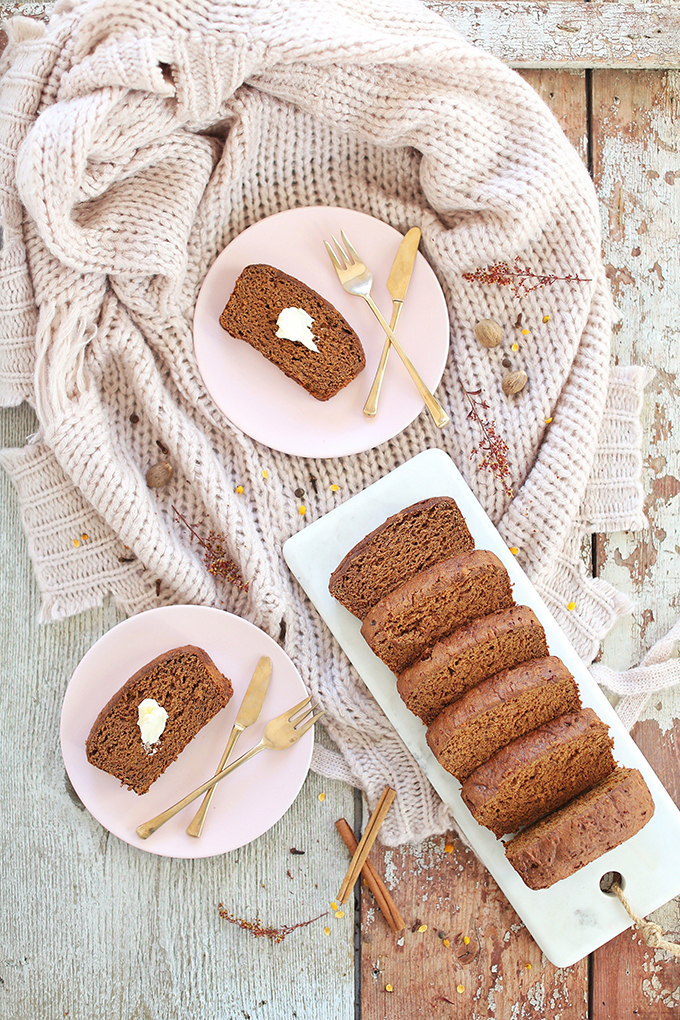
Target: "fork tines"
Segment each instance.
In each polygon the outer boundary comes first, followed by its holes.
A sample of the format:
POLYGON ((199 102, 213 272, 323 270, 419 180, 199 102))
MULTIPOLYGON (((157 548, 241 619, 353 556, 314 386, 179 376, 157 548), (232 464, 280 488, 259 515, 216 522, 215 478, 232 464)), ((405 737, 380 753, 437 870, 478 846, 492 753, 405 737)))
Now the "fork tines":
POLYGON ((357 263, 361 263, 361 259, 349 240, 344 230, 341 230, 341 236, 346 248, 344 248, 334 235, 331 235, 333 243, 337 250, 343 261, 342 263, 332 246, 327 241, 323 241, 336 270, 342 270, 357 263))
POLYGON ((311 704, 312 695, 309 695, 287 713, 288 722, 292 725, 294 729, 299 730, 303 733, 308 729, 325 713, 324 710, 319 710, 317 706, 311 704))

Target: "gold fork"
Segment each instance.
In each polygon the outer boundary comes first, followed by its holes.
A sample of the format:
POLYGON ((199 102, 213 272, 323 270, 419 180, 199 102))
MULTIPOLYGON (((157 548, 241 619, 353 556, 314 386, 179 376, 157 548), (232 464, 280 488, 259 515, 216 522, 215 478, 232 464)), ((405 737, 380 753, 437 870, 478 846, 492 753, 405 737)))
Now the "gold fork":
POLYGON ((332 240, 338 252, 325 240, 324 243, 343 288, 350 294, 362 297, 366 300, 420 392, 435 424, 440 428, 449 423, 450 419, 448 415, 427 387, 377 306, 371 296, 373 277, 350 242, 345 232, 341 230, 341 237, 346 247, 346 251, 332 234, 332 240))
POLYGON ((311 695, 298 704, 267 723, 261 741, 247 752, 179 801, 150 820, 138 826, 136 832, 140 838, 146 839, 169 819, 216 784, 225 777, 265 748, 283 750, 293 745, 324 714, 323 710, 316 712, 314 707, 310 705, 311 695))

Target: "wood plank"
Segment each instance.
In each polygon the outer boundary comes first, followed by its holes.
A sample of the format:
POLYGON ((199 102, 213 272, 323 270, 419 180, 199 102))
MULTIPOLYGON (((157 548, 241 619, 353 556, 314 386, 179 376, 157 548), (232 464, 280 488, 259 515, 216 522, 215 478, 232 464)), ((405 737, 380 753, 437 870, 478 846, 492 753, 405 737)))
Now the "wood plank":
MULTIPOLYGON (((593 72, 593 135, 594 175, 602 205, 604 222, 604 255, 615 301, 621 317, 614 334, 614 356, 620 364, 647 364, 658 368, 644 405, 643 481, 649 531, 599 537, 597 548, 598 575, 631 594, 636 604, 631 616, 622 618, 603 643, 603 662, 622 670, 638 664, 647 649, 676 623, 680 610, 680 569, 678 519, 680 460, 677 441, 680 365, 680 330, 677 317, 678 269, 676 224, 680 221, 680 160, 677 153, 677 98, 680 81, 678 72, 653 73, 613 71, 593 72)), ((593 1020, 621 1017, 632 1013, 631 1001, 644 1020, 659 1020, 677 1012, 680 1005, 680 963, 646 947, 629 930, 595 954, 593 970, 593 1020)), ((632 734, 674 798, 680 805, 680 690, 652 697, 632 734)), ((680 900, 676 900, 651 915, 674 938, 680 937, 680 900)))
POLYGON ((361 960, 362 1020, 409 1020, 422 1017, 428 1020, 488 1020, 489 1016, 501 1020, 558 1017, 562 1020, 586 1020, 588 1014, 587 991, 587 959, 569 968, 557 968, 548 963, 501 891, 471 851, 451 833, 445 837, 429 839, 417 847, 382 848, 370 857, 383 876, 409 927, 401 938, 391 932, 375 907, 369 892, 362 888, 361 960))
POLYGON ((426 5, 441 16, 457 31, 476 46, 493 53, 515 68, 561 67, 568 68, 626 67, 631 68, 673 68, 679 66, 680 7, 677 3, 636 0, 621 3, 602 0, 586 3, 581 0, 549 0, 545 3, 534 0, 425 0, 426 5))
POLYGON ((532 86, 549 108, 558 121, 562 129, 586 164, 588 156, 587 102, 585 71, 569 71, 557 69, 527 69, 520 72, 522 77, 532 86))

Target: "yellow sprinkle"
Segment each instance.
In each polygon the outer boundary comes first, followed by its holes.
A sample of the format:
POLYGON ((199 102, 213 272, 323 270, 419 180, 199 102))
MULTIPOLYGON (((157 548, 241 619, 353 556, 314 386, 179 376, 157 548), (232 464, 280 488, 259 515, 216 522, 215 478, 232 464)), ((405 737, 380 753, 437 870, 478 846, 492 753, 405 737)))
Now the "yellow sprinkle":
POLYGON ((463 941, 465 945, 468 945, 470 943, 470 939, 468 936, 464 936, 464 937, 463 941))
POLYGON ((452 853, 453 851, 453 844, 449 843, 447 843, 444 848, 444 852, 448 854, 452 853))
POLYGON ((546 424, 550 424, 551 423, 553 419, 552 416, 547 418, 546 417, 545 422, 546 424))
POLYGON ((339 490, 339 485, 335 484, 331 484, 330 486, 330 490, 334 492, 340 491, 339 490))
POLYGON ((532 964, 527 962, 526 967, 527 970, 532 968, 532 964))
POLYGON ((463 985, 462 984, 458 984, 460 985, 457 985, 457 992, 459 993, 463 993, 464 991, 465 990, 463 985))
POLYGON ((86 533, 85 533, 81 535, 81 540, 83 541, 87 541, 89 537, 86 533))
POLYGON ((426 924, 422 924, 418 927, 417 931, 421 933, 426 931, 428 926, 426 924))
POLYGON ((321 792, 320 794, 319 792, 318 799, 321 803, 322 802, 325 800, 325 796, 326 796, 324 792, 321 792))
POLYGON ((520 550, 516 547, 510 547, 509 550, 510 551, 512 555, 517 555, 519 551, 520 550))
POLYGON ((392 984, 388 984, 384 987, 387 992, 391 992, 393 991, 393 987, 392 984))
POLYGON ((576 603, 572 601, 567 604, 567 608, 570 612, 576 608, 576 603))
POLYGON ((78 539, 73 539, 72 542, 73 542, 73 546, 77 548, 78 547, 80 546, 80 540, 78 539))
POLYGON ((529 330, 527 329, 523 329, 522 332, 523 335, 527 335, 529 334, 529 330))
POLYGON ((450 944, 450 940, 448 939, 443 939, 442 941, 442 945, 446 947, 448 947, 450 944))
POLYGON ((302 517, 303 516, 306 514, 306 508, 304 505, 299 507, 299 513, 302 517))
POLYGON ((513 352, 517 352, 519 350, 519 346, 517 343, 513 343, 511 347, 511 349, 513 352))
POLYGON ((543 323, 545 323, 549 321, 550 319, 550 315, 545 315, 542 320, 543 323))
POLYGON ((266 479, 269 477, 268 472, 266 469, 262 471, 262 476, 265 480, 266 479))
POLYGON ((335 917, 339 919, 344 917, 345 915, 344 911, 340 910, 337 910, 334 915, 335 917))
POLYGON ((331 907, 333 911, 339 910, 338 905, 334 900, 331 904, 331 907))
POLYGON ((330 928, 328 927, 324 927, 324 933, 326 936, 330 935, 330 928))
POLYGON ((244 488, 242 485, 238 485, 235 490, 237 494, 242 494, 244 490, 244 488))

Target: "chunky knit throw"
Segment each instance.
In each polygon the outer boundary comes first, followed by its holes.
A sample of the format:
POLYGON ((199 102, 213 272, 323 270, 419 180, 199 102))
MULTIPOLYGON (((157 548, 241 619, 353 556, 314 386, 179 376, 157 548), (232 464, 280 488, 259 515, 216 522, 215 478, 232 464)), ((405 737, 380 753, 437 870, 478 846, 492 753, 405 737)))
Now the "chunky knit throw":
POLYGON ((584 660, 591 663, 599 642, 628 601, 605 583, 585 576, 579 553, 583 532, 641 527, 639 407, 646 371, 610 368, 611 305, 600 257, 599 211, 590 178, 549 111, 517 74, 469 44, 414 0, 375 0, 360 13, 350 0, 59 0, 47 26, 18 17, 9 22, 0 96, 0 195, 4 245, 0 254, 0 385, 3 404, 31 403, 40 429, 26 447, 1 453, 18 493, 46 621, 99 605, 109 594, 128 614, 169 603, 197 603, 228 608, 279 639, 326 710, 326 726, 339 751, 316 747, 314 768, 357 784, 372 805, 387 782, 399 792, 382 837, 393 844, 443 831, 452 820, 292 578, 281 557, 287 537, 427 447, 448 451, 584 660), (311 461, 271 451, 232 429, 206 393, 192 353, 192 312, 201 283, 218 253, 249 224, 285 208, 319 204, 355 207, 403 231, 421 227, 421 250, 437 274, 448 302, 451 326, 449 361, 438 394, 454 423, 438 432, 425 412, 394 440, 355 457, 311 461), (502 392, 502 353, 480 347, 472 330, 481 318, 495 319, 520 345, 512 360, 530 379, 519 398, 502 392), (487 416, 508 444, 509 473, 505 481, 479 468, 480 425, 471 418, 465 391, 482 391, 487 416), (201 551, 172 509, 220 536, 248 591, 207 572, 201 551), (535 274, 558 278, 529 291, 464 279, 462 274, 515 258, 535 274), (151 490, 144 479, 161 448, 175 468, 171 485, 151 490), (305 491, 306 517, 299 516, 298 488, 305 491))

